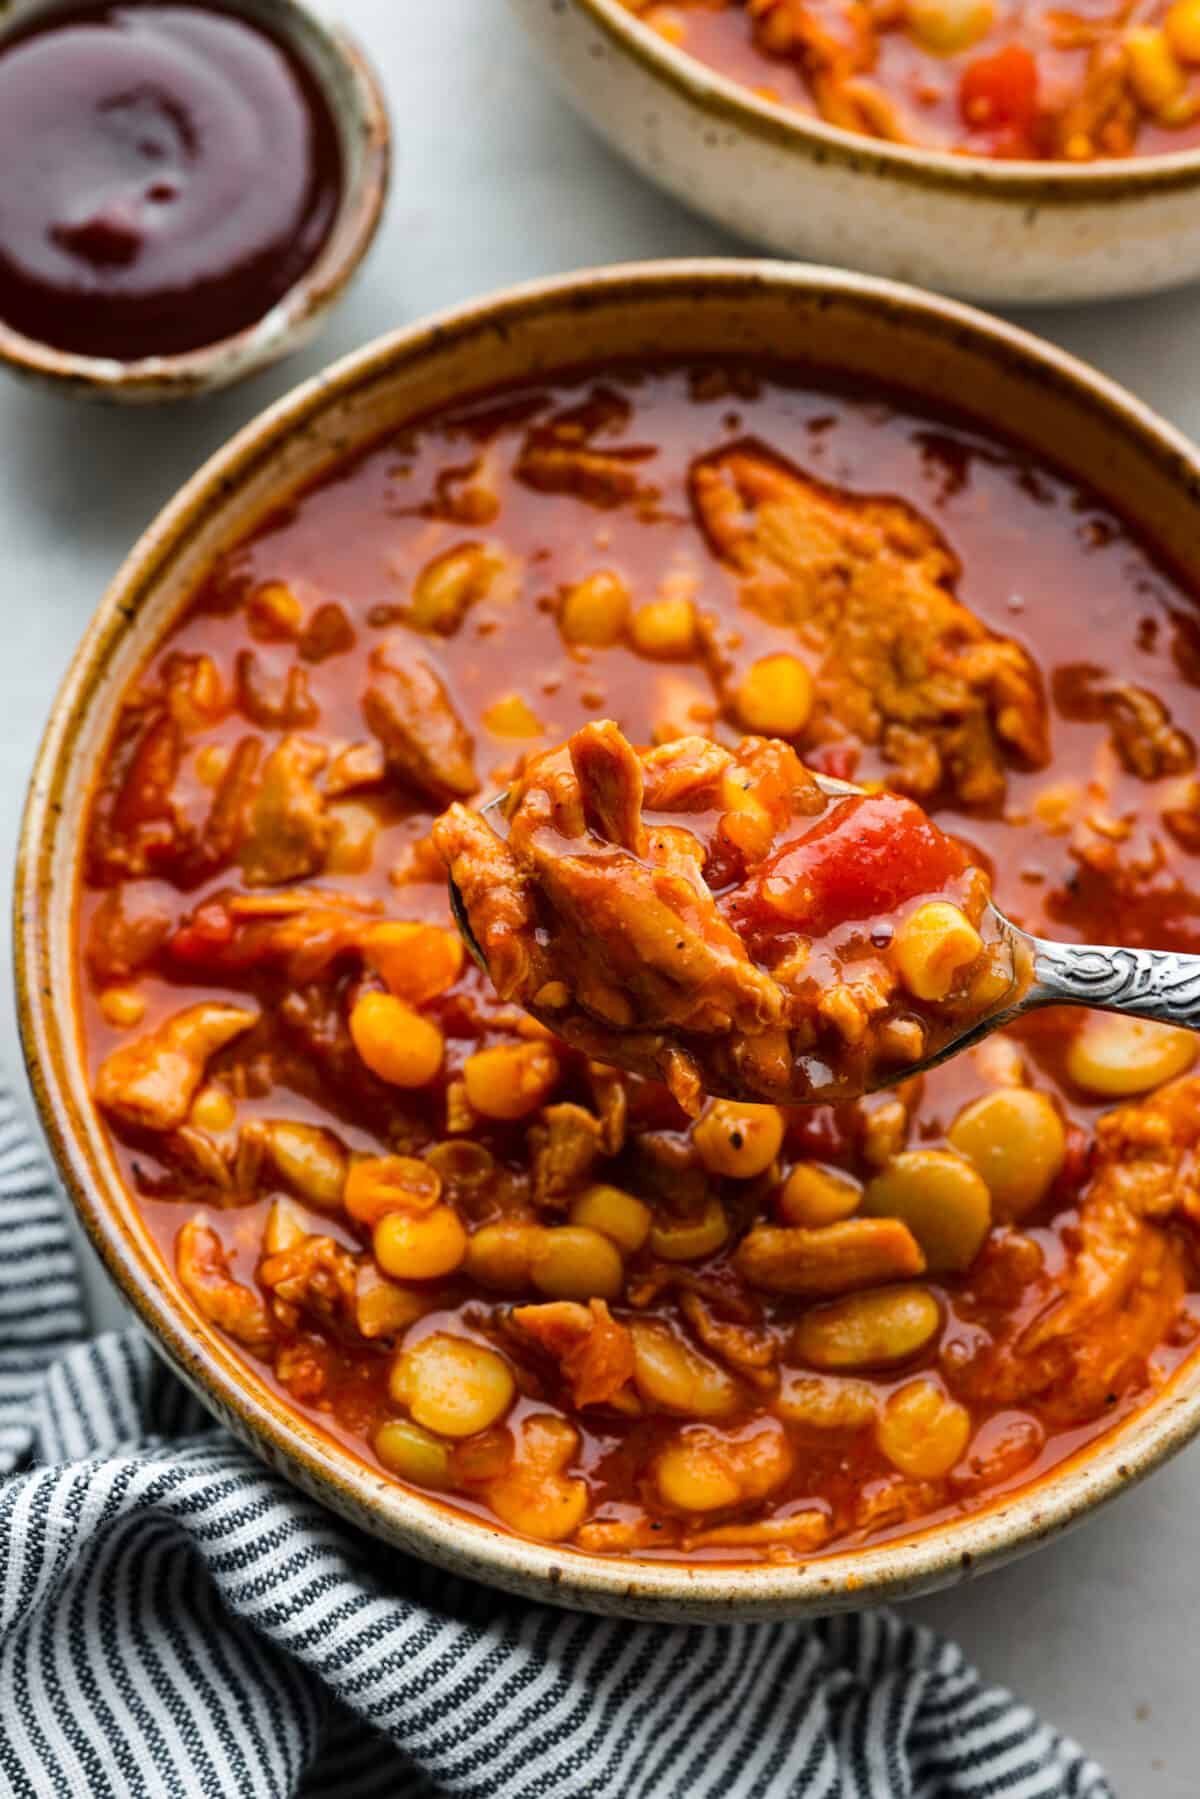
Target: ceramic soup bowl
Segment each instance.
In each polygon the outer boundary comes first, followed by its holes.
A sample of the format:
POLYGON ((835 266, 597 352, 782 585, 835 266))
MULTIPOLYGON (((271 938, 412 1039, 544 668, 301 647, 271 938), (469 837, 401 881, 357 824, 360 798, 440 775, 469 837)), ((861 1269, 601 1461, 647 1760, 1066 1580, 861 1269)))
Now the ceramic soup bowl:
POLYGON ((139 540, 101 603, 62 687, 38 757, 23 828, 16 899, 18 979, 24 1048, 44 1126, 72 1199, 111 1275, 168 1361, 231 1431, 297 1484, 366 1531, 443 1567, 543 1600, 635 1616, 708 1620, 820 1613, 903 1596, 959 1580, 1055 1535, 1176 1451, 1200 1427, 1200 1356, 1192 1356, 1150 1402, 1034 1485, 1003 1495, 987 1508, 884 1543, 841 1550, 795 1566, 686 1565, 593 1555, 519 1538, 395 1483, 297 1413, 205 1322, 162 1261, 120 1176, 107 1134, 91 1098, 81 1038, 73 930, 82 848, 81 820, 127 684, 184 604, 203 570, 292 492, 384 432, 495 385, 589 362, 672 355, 771 356, 860 382, 896 385, 935 407, 969 394, 973 414, 1094 489, 1200 584, 1200 457, 1179 435, 1112 383, 1028 335, 953 303, 870 278, 780 264, 714 261, 622 267, 529 285, 457 310, 375 342, 294 391, 243 430, 190 480, 139 540))

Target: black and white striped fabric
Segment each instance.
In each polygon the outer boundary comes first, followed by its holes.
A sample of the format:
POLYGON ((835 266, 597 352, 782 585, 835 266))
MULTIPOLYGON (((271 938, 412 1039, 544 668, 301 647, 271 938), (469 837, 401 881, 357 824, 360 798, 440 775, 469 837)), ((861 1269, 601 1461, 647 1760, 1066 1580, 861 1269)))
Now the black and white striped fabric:
POLYGON ((816 1624, 682 1628, 604 1621, 522 1603, 416 1564, 351 1531, 262 1466, 209 1419, 133 1330, 84 1341, 80 1293, 57 1192, 10 1099, 0 1096, 0 1790, 23 1799, 275 1799, 287 1795, 404 1799, 1087 1799, 1113 1799, 1101 1769, 1006 1692, 984 1686, 954 1645, 878 1612, 816 1624))

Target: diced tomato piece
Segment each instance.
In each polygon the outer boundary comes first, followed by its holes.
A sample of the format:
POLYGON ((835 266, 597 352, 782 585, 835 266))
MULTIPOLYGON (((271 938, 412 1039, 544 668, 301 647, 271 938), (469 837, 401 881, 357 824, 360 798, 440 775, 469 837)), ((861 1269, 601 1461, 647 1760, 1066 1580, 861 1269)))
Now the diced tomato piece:
POLYGON ((814 772, 834 780, 853 781, 860 759, 860 749, 854 744, 831 744, 806 753, 806 764, 814 772))
POLYGON ((171 939, 168 946, 172 956, 184 962, 204 964, 228 947, 234 937, 235 921, 225 906, 216 901, 203 904, 197 909, 189 921, 180 926, 171 939))
POLYGON ((786 1115, 786 1139, 788 1150, 801 1159, 833 1163, 846 1156, 853 1142, 852 1132, 843 1114, 847 1108, 831 1105, 806 1105, 791 1109, 786 1115))
POLYGON ((839 802, 800 839, 787 845, 764 865, 756 883, 760 909, 811 936, 820 936, 839 923, 878 917, 921 895, 938 893, 968 865, 964 850, 940 829, 911 801, 892 794, 857 797, 839 802))
POLYGON ((968 126, 980 130, 1008 130, 1024 135, 1030 133, 1036 117, 1038 76, 1035 58, 1031 51, 1019 45, 1010 45, 990 55, 978 58, 967 65, 960 80, 959 101, 961 115, 968 126))

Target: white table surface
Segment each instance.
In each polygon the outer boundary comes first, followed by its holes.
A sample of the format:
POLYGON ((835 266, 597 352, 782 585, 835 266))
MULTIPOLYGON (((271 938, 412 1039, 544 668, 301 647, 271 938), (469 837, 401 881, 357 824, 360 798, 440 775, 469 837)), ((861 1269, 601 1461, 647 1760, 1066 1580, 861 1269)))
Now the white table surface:
MULTIPOLYGON (((128 414, 95 409, 0 378, 0 855, 8 880, 29 766, 60 677, 106 582, 139 532, 182 481, 228 434, 301 377, 386 329, 512 281, 610 261, 737 252, 742 247, 646 185, 607 151, 551 93, 500 0, 342 0, 341 11, 380 66, 390 96, 396 151, 393 192, 379 240, 359 283, 320 341, 300 357, 229 394, 186 408, 128 414)), ((1196 1799, 1200 1792, 1200 1451, 1199 1445, 1058 1544, 966 1587, 910 1605, 909 1614, 954 1635, 989 1676, 1011 1686, 1105 1762, 1123 1799, 1196 1799)), ((1200 434, 1200 288, 1148 300, 1036 314, 1023 321, 1109 371, 1192 435, 1200 434)), ((96 1326, 121 1323, 122 1307, 84 1245, 96 1326)), ((0 1067, 26 1092, 14 1027, 0 1035, 0 1067)))

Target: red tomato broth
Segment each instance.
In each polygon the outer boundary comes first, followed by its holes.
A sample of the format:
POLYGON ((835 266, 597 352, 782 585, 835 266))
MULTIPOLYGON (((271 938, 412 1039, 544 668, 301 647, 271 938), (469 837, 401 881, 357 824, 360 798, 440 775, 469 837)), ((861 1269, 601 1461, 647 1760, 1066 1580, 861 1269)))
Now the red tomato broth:
MULTIPOLYGON (((645 449, 656 495, 635 511, 528 488, 507 472, 528 418, 587 396, 597 379, 587 374, 410 427, 295 499, 213 570, 168 639, 171 651, 211 654, 228 682, 235 652, 250 646, 275 679, 287 672, 291 647, 249 637, 242 608, 262 581, 287 582, 311 609, 335 602, 353 627, 354 647, 306 665, 322 736, 359 738, 364 654, 393 624, 409 572, 464 538, 502 541, 530 570, 519 602, 477 608, 464 630, 436 645, 459 706, 475 730, 485 791, 508 780, 522 745, 489 737, 478 716, 501 693, 521 691, 544 725, 545 745, 603 712, 643 739, 662 708, 661 679, 685 676, 712 717, 718 706, 701 670, 643 659, 625 647, 571 652, 560 638, 552 595, 602 562, 626 570, 639 596, 665 567, 691 564, 704 606, 738 619, 735 579, 708 552, 692 523, 684 483, 691 458, 749 432, 833 484, 900 497, 935 519, 963 563, 959 597, 993 629, 1019 635, 1046 669, 1076 660, 1083 640, 1091 663, 1138 680, 1182 719, 1194 702, 1199 631, 1191 599, 1092 495, 969 423, 931 417, 903 400, 814 385, 782 371, 664 369, 606 372, 602 386, 627 398, 632 414, 611 439, 645 449), (466 466, 482 445, 502 496, 498 517, 464 527, 429 515, 426 502, 446 469, 466 466)), ((936 816, 994 867, 997 901, 1022 924, 1061 937, 1095 937, 1096 903, 1080 885, 1069 839, 1037 825, 1033 800, 1050 782, 1083 781, 1103 767, 1111 814, 1136 813, 1139 833, 1155 829, 1158 788, 1129 774, 1109 751, 1106 723, 1054 713, 1052 770, 1009 769, 1004 812, 941 807, 936 816)), ((389 1093, 380 1109, 374 1077, 364 1074, 361 1099, 327 1080, 284 1030, 276 1009, 289 995, 282 971, 219 972, 216 966, 201 981, 204 996, 258 995, 266 1015, 253 1034, 260 1068, 279 1057, 276 1078, 236 1085, 239 1124, 260 1117, 332 1124, 350 1151, 379 1153, 381 1111, 421 1116, 420 1096, 389 1093)), ((813 1554, 928 1527, 1044 1476, 1144 1402, 1190 1351, 1197 1313, 1190 1293, 1171 1329, 1099 1418, 1050 1425, 1026 1464, 990 1481, 952 1483, 919 1514, 842 1528, 813 1554)), ((386 1394, 390 1347, 349 1348, 326 1338, 327 1386, 319 1404, 298 1401, 257 1357, 246 1365, 347 1447, 370 1460, 370 1431, 397 1410, 386 1394)), ((638 1510, 648 1456, 679 1428, 679 1418, 653 1413, 629 1425, 609 1412, 570 1413, 582 1436, 573 1469, 589 1479, 593 1514, 638 1510)), ((844 1509, 885 1472, 868 1432, 820 1436, 796 1426, 797 1467, 766 1508, 771 1517, 816 1505, 844 1509)), ((394 888, 387 869, 433 814, 393 783, 368 800, 381 822, 369 871, 321 881, 406 918, 446 919, 444 889, 434 881, 394 888)), ((980 1270, 927 1281, 945 1312, 934 1350, 897 1369, 866 1374, 881 1403, 952 1345, 998 1325, 1021 1330, 1042 1303, 1034 1292, 979 1291, 980 1270)), ((1080 1091, 1063 1073, 1063 1047, 1076 1021, 1047 1013, 1014 1033, 1035 1075, 1084 1145, 1108 1103, 1080 1091)), ((179 1173, 144 1135, 117 1130, 115 1152, 169 1268, 180 1223, 196 1208, 161 1196, 179 1173)), ((433 1087, 434 1103, 476 1045, 510 1040, 480 977, 469 965, 456 989, 433 1004, 448 1033, 447 1069, 433 1087)), ((861 1120, 850 1106, 790 1113, 784 1157, 860 1169, 861 1120)), ((913 1123, 912 1144, 940 1146, 958 1109, 987 1088, 974 1060, 964 1057, 931 1073, 913 1123)), ((1184 904, 1193 856, 1171 837, 1146 887, 1160 941, 1193 948, 1194 918, 1184 904)), ((445 1284, 444 1300, 412 1327, 407 1343, 441 1329, 496 1343, 483 1311, 501 1301, 458 1275, 445 1284)), ((1078 1155, 1029 1223, 1052 1277, 1065 1260, 1084 1166, 1078 1155)), ((251 1283, 269 1200, 266 1195, 223 1209, 205 1204, 238 1279, 251 1283)), ((193 966, 163 955, 136 982, 148 1006, 135 1036, 197 996, 193 966)), ((177 925, 207 899, 242 886, 228 866, 179 892, 162 871, 153 878, 177 925)), ((533 1354, 517 1359, 524 1385, 506 1424, 561 1407, 561 1391, 533 1354)), ((131 1034, 107 1021, 82 958, 84 1036, 92 1069, 131 1034)), ((665 1094, 634 1082, 631 1113, 683 1141, 686 1122, 665 1094)), ((641 1543, 637 1555, 738 1562, 753 1558, 745 1548, 641 1543)), ((522 1127, 489 1123, 484 1134, 503 1168, 522 1166, 522 1127)), ((246 732, 246 719, 229 714, 197 740, 229 748, 246 732)), ((323 1213, 316 1228, 353 1250, 362 1242, 345 1216, 323 1213)), ((80 943, 84 946, 104 890, 85 884, 80 897, 80 943)), ((859 745, 851 779, 885 775, 874 749, 859 745)), ((495 1522, 486 1502, 468 1491, 437 1497, 495 1522)), ((1119 909, 1133 939, 1144 900, 1140 891, 1119 909)), ((581 1095, 580 1070, 566 1057, 561 1097, 581 1095)), ((644 1311, 682 1328, 669 1293, 644 1311)), ((781 1336, 803 1305, 773 1301, 781 1336)), ((1015 1408, 973 1406, 973 1430, 1015 1408)), ((213 1058, 209 1081, 237 1064, 236 1046, 213 1058)), ((778 647, 782 634, 752 619, 750 637, 778 647)), ((344 970, 332 978, 341 1005, 359 977, 344 970)), ((493 1214, 468 1198, 460 1206, 471 1226, 493 1214)), ((753 1390, 729 1427, 758 1411, 753 1390)), ((727 1201, 744 1224, 748 1203, 727 1201)))

